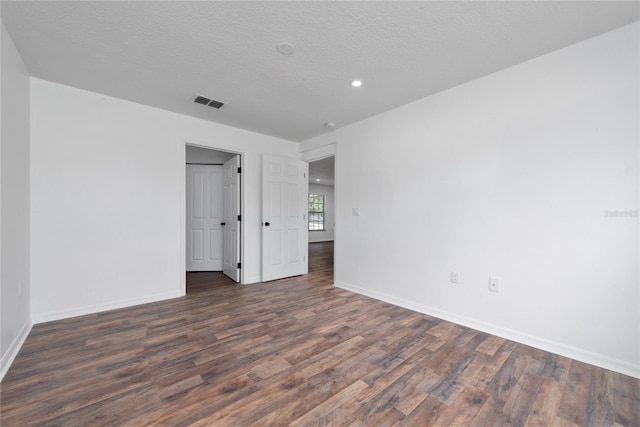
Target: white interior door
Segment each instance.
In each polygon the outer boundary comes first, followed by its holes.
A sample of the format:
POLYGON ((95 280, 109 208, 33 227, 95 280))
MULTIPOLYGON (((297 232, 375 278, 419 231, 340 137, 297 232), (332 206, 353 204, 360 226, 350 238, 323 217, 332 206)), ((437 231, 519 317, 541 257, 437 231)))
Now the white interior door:
POLYGON ((187 165, 186 172, 187 191, 186 196, 186 224, 187 230, 186 235, 186 271, 222 271, 222 233, 221 229, 222 211, 222 166, 206 165, 187 165))
POLYGON ((308 181, 308 163, 298 160, 268 156, 263 156, 262 181, 263 185, 262 240, 263 245, 262 256, 262 281, 266 281, 308 273, 308 231, 307 227, 308 181))
POLYGON ((224 163, 223 170, 224 179, 223 183, 224 201, 223 203, 224 209, 222 225, 223 235, 223 273, 235 281, 240 282, 240 270, 241 266, 240 257, 240 224, 241 218, 240 214, 241 210, 240 201, 240 181, 241 177, 240 164, 240 156, 236 155, 224 163))

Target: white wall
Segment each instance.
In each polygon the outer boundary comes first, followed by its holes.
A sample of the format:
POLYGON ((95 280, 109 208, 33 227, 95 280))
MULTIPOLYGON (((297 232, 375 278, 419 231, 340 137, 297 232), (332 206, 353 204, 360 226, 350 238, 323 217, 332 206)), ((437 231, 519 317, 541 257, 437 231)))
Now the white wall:
POLYGON ((189 163, 220 164, 222 164, 229 159, 235 155, 235 154, 227 152, 223 152, 215 150, 199 147, 187 145, 186 150, 186 162, 189 163))
POLYGON ((185 142, 243 153, 245 240, 243 266, 245 284, 260 280, 260 245, 261 159, 263 153, 293 157, 299 156, 296 143, 209 122, 33 78, 31 82, 32 176, 31 186, 32 202, 31 257, 32 267, 32 318, 37 322, 177 296, 184 292, 184 222, 185 142))
POLYGON ((2 23, 1 34, 1 118, 0 171, 1 177, 0 200, 1 211, 0 218, 0 275, 1 325, 0 348, 1 359, 0 370, 0 380, 17 354, 31 327, 29 304, 30 287, 29 264, 29 126, 29 77, 25 66, 11 38, 2 23))
POLYGON ((310 139, 302 142, 299 145, 300 159, 308 162, 317 160, 336 155, 336 144, 337 132, 331 132, 310 139))
POLYGON ((334 241, 334 225, 335 221, 334 216, 334 186, 309 183, 309 194, 320 194, 325 196, 325 231, 309 231, 309 243, 313 242, 334 241))
POLYGON ((639 23, 633 24, 338 130, 336 180, 339 187, 337 202, 336 281, 338 285, 454 321, 635 376, 640 376, 639 185, 639 23), (501 293, 488 292, 489 275, 501 278, 501 293), (460 272, 461 284, 450 284, 450 271, 460 272), (606 212, 617 210, 629 216, 611 217, 606 212), (352 207, 360 207, 360 216, 352 216, 352 207))

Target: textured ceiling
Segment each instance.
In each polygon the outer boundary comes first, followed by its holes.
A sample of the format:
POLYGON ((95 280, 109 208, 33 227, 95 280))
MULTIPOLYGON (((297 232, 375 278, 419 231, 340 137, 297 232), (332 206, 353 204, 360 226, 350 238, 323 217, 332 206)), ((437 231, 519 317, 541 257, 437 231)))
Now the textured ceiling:
POLYGON ((179 2, 132 1, 124 2, 2 1, 2 19, 33 76, 229 125, 297 141, 326 132, 325 123, 333 120, 339 127, 563 47, 640 19, 638 2, 584 1, 552 2, 449 2, 215 2, 211 1, 179 2), (228 103, 220 110, 195 104, 191 101, 196 92, 228 103), (287 41, 295 46, 295 52, 287 57, 277 52, 278 43, 287 41), (364 85, 356 90, 349 85, 354 78, 362 79, 364 85))

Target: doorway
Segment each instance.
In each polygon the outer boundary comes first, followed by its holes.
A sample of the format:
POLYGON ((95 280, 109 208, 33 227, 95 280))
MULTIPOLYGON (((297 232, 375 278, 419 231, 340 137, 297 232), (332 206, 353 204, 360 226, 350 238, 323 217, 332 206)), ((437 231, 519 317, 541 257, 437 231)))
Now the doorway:
POLYGON ((308 215, 309 221, 309 266, 310 272, 315 269, 331 269, 331 276, 334 277, 335 207, 335 156, 330 156, 309 162, 309 211, 308 215))
POLYGON ((241 154, 205 147, 185 144, 185 204, 184 239, 185 249, 183 258, 187 275, 185 286, 185 294, 187 289, 187 282, 192 282, 194 274, 223 274, 237 283, 241 282, 242 230, 241 224, 242 210, 241 154))

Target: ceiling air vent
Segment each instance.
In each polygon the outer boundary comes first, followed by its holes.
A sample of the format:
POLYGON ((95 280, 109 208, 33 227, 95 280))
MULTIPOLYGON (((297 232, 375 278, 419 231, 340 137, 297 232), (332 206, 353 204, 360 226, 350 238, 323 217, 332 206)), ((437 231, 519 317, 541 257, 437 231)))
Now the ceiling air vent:
POLYGON ((209 106, 217 109, 221 108, 224 104, 225 103, 200 95, 196 95, 195 99, 194 97, 194 102, 200 104, 209 106))

